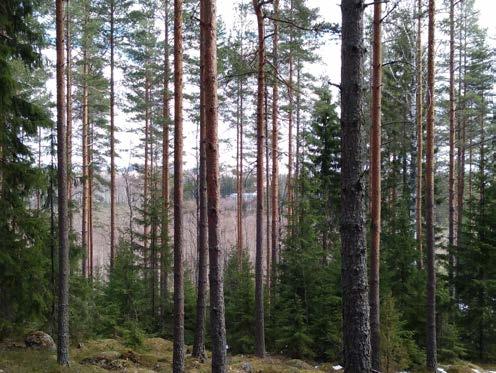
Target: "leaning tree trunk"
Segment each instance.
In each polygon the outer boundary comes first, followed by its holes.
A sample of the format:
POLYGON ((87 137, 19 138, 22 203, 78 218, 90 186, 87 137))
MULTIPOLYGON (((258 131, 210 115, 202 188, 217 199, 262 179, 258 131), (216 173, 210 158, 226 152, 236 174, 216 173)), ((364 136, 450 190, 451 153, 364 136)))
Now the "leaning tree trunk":
POLYGON ((183 14, 183 0, 174 0, 174 111, 174 326, 173 334, 174 338, 173 349, 173 369, 174 373, 181 373, 185 371, 184 361, 185 357, 184 334, 184 274, 183 251, 183 140, 183 14))
POLYGON ((208 31, 204 25, 205 19, 206 6, 212 5, 201 1, 200 8, 200 21, 202 26, 200 29, 200 115, 199 174, 199 225, 197 250, 198 256, 198 274, 195 334, 193 348, 193 356, 202 360, 206 359, 205 352, 205 332, 207 280, 208 272, 207 268, 208 264, 207 205, 206 164, 206 146, 205 148, 206 136, 205 95, 205 73, 206 57, 205 44, 206 34, 208 31))
POLYGON ((342 35, 341 100, 341 127, 342 131, 341 148, 342 153, 341 166, 341 224, 342 257, 343 347, 345 371, 354 373, 369 372, 371 368, 370 353, 369 306, 368 297, 365 237, 364 197, 364 173, 363 156, 365 146, 362 133, 364 124, 363 107, 363 62, 365 49, 363 45, 363 20, 364 4, 363 0, 343 0, 341 5, 342 13, 342 35))
POLYGON ((380 248, 381 226, 381 110, 382 88, 382 47, 381 40, 382 6, 381 2, 374 2, 373 37, 372 76, 372 101, 371 120, 372 124, 371 135, 371 159, 370 163, 371 181, 371 225, 370 278, 370 316, 372 369, 380 371, 380 296, 380 248))
POLYGON ((202 0, 202 5, 204 9, 204 19, 202 23, 204 38, 204 74, 205 94, 204 98, 205 108, 206 143, 207 188, 208 200, 208 233, 210 268, 210 296, 211 312, 210 316, 212 347, 212 373, 223 373, 227 371, 226 350, 226 334, 225 325, 222 256, 222 252, 219 242, 220 233, 219 228, 220 205, 219 162, 218 127, 217 67, 216 36, 217 32, 216 19, 216 0, 202 0))
POLYGON ((263 1, 257 0, 253 0, 254 9, 257 17, 258 35, 258 80, 257 103, 257 169, 256 173, 257 187, 256 229, 256 250, 255 275, 255 352, 258 357, 265 357, 264 311, 263 269, 263 265, 264 211, 264 147, 265 143, 264 138, 265 134, 264 127, 264 94, 265 76, 264 72, 265 56, 265 33, 264 26, 263 1))
POLYGON ((435 7, 435 0, 429 0, 428 45, 428 79, 427 86, 428 94, 427 98, 426 145, 426 232, 427 254, 427 325, 426 360, 427 368, 431 371, 436 371, 437 366, 436 321, 436 283, 435 260, 434 213, 434 106, 435 102, 434 97, 434 55, 435 7))
POLYGON ((56 61, 57 105, 57 140, 58 180, 58 194, 59 262, 58 332, 57 355, 57 360, 60 365, 69 365, 69 277, 70 273, 69 262, 68 215, 67 184, 67 165, 65 115, 65 91, 64 66, 65 62, 64 49, 64 5, 62 0, 56 0, 56 50, 57 54, 56 61))

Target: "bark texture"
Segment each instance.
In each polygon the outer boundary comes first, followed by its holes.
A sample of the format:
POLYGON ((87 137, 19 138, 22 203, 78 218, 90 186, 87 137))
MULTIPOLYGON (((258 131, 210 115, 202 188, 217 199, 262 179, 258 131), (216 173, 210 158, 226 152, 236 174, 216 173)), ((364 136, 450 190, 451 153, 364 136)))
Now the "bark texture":
POLYGON ((173 369, 174 373, 181 373, 185 371, 184 318, 184 274, 183 251, 183 140, 183 14, 183 0, 174 0, 174 117, 174 326, 173 334, 174 338, 173 347, 173 369))
MULTIPOLYGON (((206 118, 205 114, 206 82, 205 78, 206 54, 205 46, 206 38, 206 11, 205 7, 211 5, 202 0, 200 3, 200 21, 201 25, 200 30, 200 126, 199 163, 199 215, 197 252, 198 256, 198 277, 197 288, 196 321, 195 334, 193 348, 193 356, 203 360, 206 358, 205 353, 205 329, 208 264, 207 203, 206 164, 206 118)), ((207 93, 212 94, 212 92, 207 93)))
POLYGON ((363 162, 364 146, 362 130, 364 125, 363 104, 363 61, 364 57, 363 34, 363 22, 364 2, 360 0, 343 0, 341 5, 342 15, 341 120, 342 137, 341 144, 342 157, 341 164, 341 200, 342 206, 340 227, 342 244, 343 332, 343 347, 345 371, 354 373, 369 372, 371 368, 368 287, 367 278, 364 207, 364 167, 363 162))
POLYGON ((66 137, 66 116, 65 75, 65 55, 64 50, 65 46, 64 33, 64 4, 62 0, 56 0, 56 73, 57 95, 57 135, 58 187, 58 218, 59 260, 59 274, 58 315, 58 329, 57 360, 60 365, 69 365, 69 277, 70 273, 69 262, 68 215, 67 182, 67 160, 66 137))
POLYGON ((114 36, 115 30, 115 0, 110 0, 110 216, 110 269, 113 270, 115 255, 115 215, 116 195, 115 172, 116 174, 115 165, 115 116, 114 112, 115 102, 114 72, 115 62, 115 40, 114 36))
POLYGON ((208 234, 210 269, 209 275, 210 285, 210 300, 211 308, 210 312, 212 351, 212 373, 223 373, 227 371, 226 350, 226 338, 224 304, 223 277, 223 259, 222 252, 219 242, 220 233, 219 228, 220 206, 219 159, 218 132, 218 107, 217 84, 217 51, 216 42, 217 38, 216 13, 216 0, 202 0, 204 11, 204 19, 202 23, 205 45, 205 58, 204 73, 205 95, 206 159, 208 206, 208 234))
POLYGON ((263 6, 263 1, 257 0, 253 0, 253 4, 257 19, 258 35, 258 68, 257 109, 256 119, 257 123, 257 164, 256 169, 257 191, 256 224, 256 249, 255 272, 255 352, 258 357, 265 357, 264 306, 263 273, 263 261, 264 215, 264 147, 265 127, 264 117, 265 75, 264 69, 265 61, 265 36, 263 6))
POLYGON ((429 0, 428 44, 428 55, 427 110, 426 133, 426 233, 427 255, 427 331, 426 354, 426 363, 428 371, 436 371, 437 365, 436 320, 436 279, 435 260, 434 211, 434 107, 435 103, 434 96, 434 78, 435 68, 434 64, 435 30, 435 0, 429 0))
POLYGON ((371 159, 370 163, 371 181, 371 241, 370 264, 370 316, 372 365, 372 369, 380 371, 380 294, 380 249, 381 227, 381 111, 382 89, 382 45, 381 41, 382 5, 378 0, 374 5, 373 28, 372 81, 372 103, 371 120, 372 124, 371 135, 371 159))
POLYGON ((422 0, 418 0, 417 18, 416 63, 416 111, 417 133, 417 169, 416 173, 417 177, 416 182, 416 227, 418 256, 418 265, 419 269, 423 269, 423 239, 422 216, 422 197, 423 185, 422 181, 423 171, 423 91, 422 42, 422 0))

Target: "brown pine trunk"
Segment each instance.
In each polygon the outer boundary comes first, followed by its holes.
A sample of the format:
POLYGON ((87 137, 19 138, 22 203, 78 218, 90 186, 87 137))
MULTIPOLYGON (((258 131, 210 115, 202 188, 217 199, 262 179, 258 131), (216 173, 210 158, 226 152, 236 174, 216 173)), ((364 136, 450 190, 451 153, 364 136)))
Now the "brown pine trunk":
POLYGON ((89 256, 88 271, 90 279, 94 278, 93 277, 94 260, 93 253, 94 244, 93 235, 93 171, 93 150, 94 132, 93 126, 91 126, 90 137, 88 151, 88 184, 89 182, 88 191, 88 240, 89 256))
POLYGON ((237 99, 236 103, 237 105, 236 132, 237 136, 236 143, 236 181, 237 203, 236 211, 237 215, 236 221, 237 243, 236 245, 238 262, 242 261, 241 260, 242 250, 242 222, 241 218, 242 200, 242 194, 241 190, 242 186, 241 169, 241 134, 240 103, 241 97, 240 86, 241 82, 237 82, 237 99))
POLYGON ((115 167, 115 113, 114 115, 115 97, 114 76, 115 58, 114 54, 115 44, 114 36, 115 28, 115 22, 114 18, 115 14, 115 0, 110 0, 110 270, 113 269, 115 257, 115 229, 116 189, 115 178, 116 174, 115 167))
POLYGON ((219 244, 220 191, 219 176, 218 114, 217 79, 217 50, 216 41, 217 37, 216 14, 216 0, 202 0, 204 11, 204 19, 202 23, 205 47, 204 79, 205 89, 204 101, 205 105, 207 190, 208 198, 208 233, 210 268, 210 295, 211 313, 210 317, 211 325, 212 351, 212 373, 223 373, 227 371, 226 350, 226 337, 224 307, 223 274, 222 264, 223 260, 221 248, 219 244))
POLYGON ((423 123, 423 76, 422 72, 423 68, 422 57, 422 0, 418 0, 417 17, 417 30, 416 53, 416 110, 417 132, 417 164, 416 195, 416 229, 418 256, 418 268, 423 270, 423 249, 422 218, 422 192, 423 188, 422 184, 423 176, 423 123))
POLYGON ((258 35, 258 79, 257 102, 257 165, 256 169, 257 189, 256 228, 256 250, 255 273, 255 341, 255 352, 258 357, 265 357, 264 306, 263 273, 263 266, 264 210, 264 138, 265 134, 264 127, 264 115, 265 75, 264 71, 265 59, 265 33, 264 26, 263 1, 257 0, 253 0, 254 9, 257 17, 258 35))
POLYGON ((165 326, 166 311, 168 300, 168 289, 169 251, 169 243, 170 239, 169 234, 169 123, 170 119, 169 102, 169 76, 170 72, 169 61, 169 0, 164 0, 165 17, 164 18, 164 69, 163 92, 163 117, 162 140, 162 212, 161 238, 160 273, 161 309, 161 325, 165 326))
POLYGON ((64 49, 64 5, 62 0, 56 0, 56 50, 57 54, 56 63, 57 105, 57 149, 58 171, 58 211, 59 217, 58 226, 59 230, 58 234, 59 244, 59 272, 58 327, 57 360, 59 364, 65 366, 69 365, 69 277, 70 273, 69 262, 68 217, 67 180, 67 164, 65 102, 66 98, 65 95, 64 66, 65 62, 64 49))
POLYGON ((381 39, 382 35, 382 6, 381 2, 374 2, 373 35, 372 78, 372 102, 371 121, 372 125, 371 132, 371 159, 370 163, 371 181, 371 240, 370 263, 370 318, 371 340, 371 359, 372 369, 380 371, 380 340, 381 336, 380 331, 380 251, 381 227, 381 111, 382 89, 382 43, 381 39))
POLYGON ((428 77, 427 88, 428 90, 427 103, 426 154, 426 234, 427 250, 427 325, 426 362, 427 368, 432 371, 437 370, 436 316, 436 272, 435 265, 434 206, 434 111, 435 100, 434 97, 435 69, 434 65, 435 29, 435 0, 429 0, 428 49, 428 77))
MULTIPOLYGON (((143 255, 145 272, 144 273, 146 280, 148 277, 148 268, 150 259, 148 249, 149 223, 148 224, 149 216, 148 210, 149 200, 150 178, 150 140, 151 136, 150 121, 150 84, 148 74, 148 66, 146 66, 145 70, 145 124, 144 165, 144 175, 143 198, 143 255)), ((145 63, 148 65, 148 61, 145 63)))
MULTIPOLYGON (((290 30, 289 55, 288 63, 289 67, 288 88, 288 172, 286 185, 287 193, 287 222, 289 226, 292 222, 293 208, 293 162, 293 107, 294 103, 293 88, 293 74, 294 70, 293 65, 293 34, 290 30)), ((293 0, 290 0, 290 13, 293 13, 293 0)))
POLYGON ((243 90, 243 78, 240 78, 238 89, 239 112, 238 117, 239 134, 238 141, 238 175, 237 180, 238 184, 237 199, 237 250, 238 262, 241 266, 241 261, 243 253, 244 242, 243 237, 243 204, 244 200, 243 195, 244 178, 243 167, 243 141, 244 133, 243 129, 244 119, 244 110, 243 103, 244 105, 243 90))
POLYGON ((183 13, 183 0, 174 0, 174 111, 174 326, 173 335, 174 339, 173 350, 173 369, 174 373, 181 373, 185 371, 184 318, 184 278, 183 247, 183 130, 183 13))
MULTIPOLYGON (((193 356, 202 360, 206 360, 205 349, 205 330, 206 308, 208 265, 207 202, 206 167, 206 150, 205 146, 206 138, 206 127, 205 104, 206 95, 205 88, 206 83, 205 78, 206 55, 205 44, 208 30, 204 27, 200 27, 200 108, 199 171, 199 213, 198 236, 198 274, 197 293, 196 316, 196 324, 193 348, 193 356)), ((212 6, 201 0, 200 9, 200 18, 201 26, 205 22, 206 12, 205 6, 212 6)))
POLYGON ((465 153, 466 131, 466 103, 465 99, 466 89, 466 79, 465 79, 467 60, 466 49, 466 32, 465 13, 463 8, 464 2, 460 2, 460 14, 461 18, 459 22, 460 23, 459 44, 459 85, 458 89, 459 95, 459 106, 461 110, 458 117, 457 166, 458 173, 457 184, 457 216, 456 243, 459 248, 461 245, 461 236, 463 220, 464 206, 465 172, 465 153))
MULTIPOLYGON (((278 139, 279 135, 278 130, 279 102, 279 90, 277 76, 273 82, 272 113, 272 173, 271 196, 272 222, 271 228, 272 264, 271 285, 273 289, 276 279, 277 265, 278 261, 277 250, 279 243, 279 193, 279 175, 278 154, 279 156, 278 139)), ((279 32, 279 26, 277 21, 274 21, 273 52, 273 63, 275 72, 277 75, 279 66, 278 54, 279 32)), ((278 20, 279 14, 279 0, 274 0, 273 4, 274 12, 274 18, 278 20)))
POLYGON ((342 154, 341 165, 341 232, 343 307, 343 348, 345 371, 357 373, 371 372, 370 349, 369 311, 364 216, 364 200, 365 196, 363 155, 365 147, 362 132, 364 124, 363 107, 363 61, 364 57, 363 34, 363 22, 364 2, 360 0, 343 0, 341 5, 342 15, 341 119, 342 138, 341 143, 342 154))
POLYGON ((450 0, 450 42, 449 65, 449 99, 450 103, 449 112, 449 199, 449 219, 449 226, 448 241, 449 247, 448 251, 449 255, 449 269, 450 294, 454 299, 454 285, 453 287, 455 259, 454 255, 455 239, 455 222, 456 218, 455 213, 455 132, 456 113, 455 96, 455 68, 454 64, 455 42, 454 36, 455 32, 454 27, 454 0, 450 0))
POLYGON ((83 253, 82 266, 83 276, 88 277, 89 245, 89 175, 89 127, 88 86, 88 71, 87 50, 84 44, 83 57, 83 86, 82 119, 82 167, 83 171, 82 212, 82 247, 83 253))
MULTIPOLYGON (((265 220, 266 226, 265 230, 266 246, 266 284, 268 296, 269 306, 270 304, 271 272, 271 249, 270 245, 271 241, 270 228, 271 228, 270 221, 270 175, 269 152, 269 139, 268 116, 268 86, 269 85, 265 84, 264 103, 264 110, 265 116, 264 120, 265 134, 265 161, 266 165, 265 170, 265 199, 266 213, 265 220)), ((270 307, 267 312, 270 314, 270 307)))
POLYGON ((66 44, 65 42, 66 50, 66 119, 67 123, 66 134, 67 160, 67 167, 68 171, 67 180, 68 209, 69 225, 69 231, 73 231, 73 215, 71 206, 72 204, 72 133, 72 57, 71 34, 71 27, 70 2, 67 0, 66 7, 66 44))
MULTIPOLYGON (((41 161, 42 153, 41 149, 42 137, 42 131, 40 126, 38 129, 38 158, 38 169, 41 170, 41 161)), ((36 192, 36 208, 38 211, 41 207, 41 191, 39 188, 36 192)))

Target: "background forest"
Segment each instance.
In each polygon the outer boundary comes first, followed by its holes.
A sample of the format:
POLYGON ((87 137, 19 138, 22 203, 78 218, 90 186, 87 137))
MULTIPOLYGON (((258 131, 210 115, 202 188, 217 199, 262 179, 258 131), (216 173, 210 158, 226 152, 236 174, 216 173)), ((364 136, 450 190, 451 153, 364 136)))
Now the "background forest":
MULTIPOLYGON (((209 295, 208 272, 215 268, 208 256, 210 226, 208 154, 209 98, 201 23, 205 16, 198 0, 184 0, 182 12, 183 67, 184 135, 177 131, 177 26, 173 0, 68 0, 64 2, 64 101, 67 184, 62 187, 68 197, 69 319, 71 345, 111 337, 132 348, 140 348, 150 336, 176 340, 177 273, 184 273, 184 344, 194 346, 186 352, 203 361, 213 346, 208 334, 218 328, 209 295), (180 189, 184 194, 179 211, 176 196, 180 189), (180 215, 181 240, 175 240, 178 221, 180 215)), ((365 6, 363 45, 363 127, 358 135, 363 152, 357 153, 363 163, 365 248, 361 255, 369 257, 365 272, 377 294, 378 305, 371 294, 371 310, 380 309, 380 323, 372 327, 372 364, 384 372, 413 371, 423 368, 429 359, 427 302, 430 279, 428 230, 432 229, 435 260, 435 332, 437 359, 444 364, 464 360, 485 364, 496 363, 496 82, 494 36, 481 26, 474 0, 437 0, 435 54, 429 58, 427 40, 428 0, 392 0, 382 4, 381 108, 374 110, 374 35, 373 6, 365 6), (433 221, 428 220, 428 117, 431 103, 434 122, 433 221), (435 56, 435 91, 429 88, 428 70, 435 56), (383 129, 373 126, 374 111, 383 129), (382 211, 376 221, 377 200, 382 211), (372 259, 380 246, 380 260, 372 259)), ((223 282, 227 354, 280 355, 315 362, 343 362, 343 280, 347 268, 342 255, 343 240, 342 157, 348 155, 343 138, 343 80, 314 74, 322 62, 321 46, 341 43, 342 24, 330 22, 306 0, 240 1, 233 2, 236 18, 225 20, 218 8, 216 56, 220 153, 219 192, 219 277, 223 282)), ((0 342, 37 330, 59 334, 60 248, 60 173, 57 146, 55 67, 56 24, 54 2, 44 0, 4 0, 0 8, 0 342)), ((338 60, 339 54, 324 57, 338 60)))

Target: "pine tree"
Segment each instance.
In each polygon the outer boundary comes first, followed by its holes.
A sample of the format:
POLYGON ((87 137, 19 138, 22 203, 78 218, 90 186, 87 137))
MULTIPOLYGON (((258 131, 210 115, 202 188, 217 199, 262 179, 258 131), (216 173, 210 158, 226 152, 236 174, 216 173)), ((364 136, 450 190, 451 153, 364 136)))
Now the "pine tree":
POLYGON ((362 156, 364 146, 361 133, 364 123, 362 111, 363 97, 362 89, 363 71, 363 1, 350 0, 342 2, 342 57, 341 80, 341 121, 342 131, 341 186, 342 190, 341 203, 341 234, 343 306, 343 351, 346 371, 359 372, 370 372, 370 344, 369 311, 365 239, 364 214, 364 188, 362 156))

